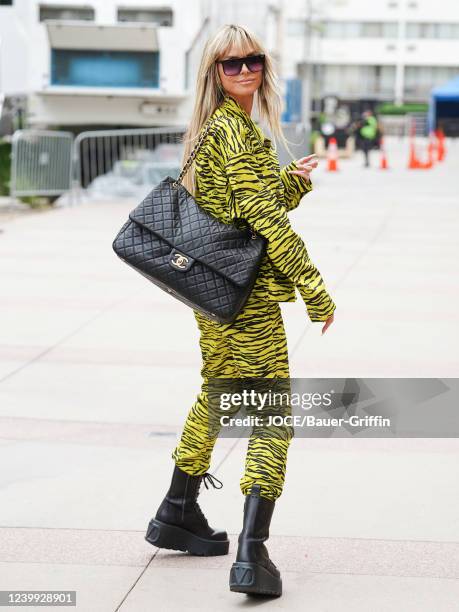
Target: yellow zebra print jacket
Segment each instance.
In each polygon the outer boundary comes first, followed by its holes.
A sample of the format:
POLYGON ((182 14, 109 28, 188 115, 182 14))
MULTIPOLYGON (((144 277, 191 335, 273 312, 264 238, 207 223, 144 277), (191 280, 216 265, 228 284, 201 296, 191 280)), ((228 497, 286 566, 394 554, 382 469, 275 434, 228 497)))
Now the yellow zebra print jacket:
POLYGON ((195 157, 195 199, 203 208, 223 222, 232 223, 237 218, 242 218, 258 233, 267 239, 267 246, 254 287, 269 301, 286 302, 296 301, 295 287, 303 298, 309 318, 312 322, 324 321, 334 312, 336 306, 326 289, 323 279, 310 258, 303 240, 291 227, 287 213, 298 206, 303 195, 312 190, 312 182, 286 171, 296 169, 295 160, 281 168, 271 140, 265 137, 262 131, 234 98, 227 94, 222 103, 214 110, 212 117, 215 121, 195 157))

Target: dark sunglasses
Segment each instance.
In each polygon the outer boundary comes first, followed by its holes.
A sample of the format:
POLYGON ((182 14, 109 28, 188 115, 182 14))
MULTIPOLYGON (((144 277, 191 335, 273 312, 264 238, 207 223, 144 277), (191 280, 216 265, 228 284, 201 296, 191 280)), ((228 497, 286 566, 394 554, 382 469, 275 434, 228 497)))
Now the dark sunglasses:
POLYGON ((217 60, 217 63, 221 63, 223 68, 224 74, 228 76, 235 76, 241 73, 243 64, 245 64, 250 72, 258 72, 262 71, 265 63, 265 54, 260 54, 258 55, 251 55, 240 58, 235 58, 224 60, 217 60))

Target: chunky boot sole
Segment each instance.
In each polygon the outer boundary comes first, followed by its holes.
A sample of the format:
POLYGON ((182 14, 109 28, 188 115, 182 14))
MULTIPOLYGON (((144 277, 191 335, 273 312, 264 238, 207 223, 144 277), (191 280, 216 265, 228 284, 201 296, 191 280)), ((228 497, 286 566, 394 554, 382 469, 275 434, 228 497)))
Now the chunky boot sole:
POLYGON ((229 586, 231 591, 252 594, 256 594, 278 596, 282 595, 282 580, 272 574, 265 568, 259 564, 246 562, 234 562, 230 572, 229 586))
POLYGON ((156 519, 151 519, 144 539, 156 547, 188 552, 193 555, 206 556, 214 556, 227 554, 229 549, 229 540, 211 540, 200 537, 185 529, 162 522, 156 519))

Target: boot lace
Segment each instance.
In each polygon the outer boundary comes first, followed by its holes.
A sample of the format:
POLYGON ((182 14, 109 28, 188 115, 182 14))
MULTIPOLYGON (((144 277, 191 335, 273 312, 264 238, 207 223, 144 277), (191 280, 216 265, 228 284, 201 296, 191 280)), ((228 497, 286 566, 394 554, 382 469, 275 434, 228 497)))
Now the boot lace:
MULTIPOLYGON (((210 488, 210 484, 215 488, 219 489, 223 487, 223 483, 218 479, 214 476, 207 472, 202 476, 201 482, 204 482, 206 489, 210 488), (215 481, 219 482, 221 486, 216 486, 215 481), (209 482, 209 485, 206 483, 209 482)), ((194 500, 193 499, 196 513, 204 524, 209 527, 208 521, 199 505, 197 499, 199 492, 199 488, 198 486, 194 500)))
POLYGON ((208 472, 206 472, 203 476, 202 481, 203 481, 206 488, 206 489, 210 488, 207 483, 208 482, 215 488, 219 489, 223 487, 223 483, 213 475, 212 475, 208 472), (222 486, 216 486, 214 482, 215 481, 217 481, 222 486))

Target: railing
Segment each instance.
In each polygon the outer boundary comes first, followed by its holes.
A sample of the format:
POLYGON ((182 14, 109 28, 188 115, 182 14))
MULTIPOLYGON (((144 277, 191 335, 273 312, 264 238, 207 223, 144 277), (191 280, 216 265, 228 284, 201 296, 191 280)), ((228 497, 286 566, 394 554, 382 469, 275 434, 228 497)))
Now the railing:
POLYGON ((148 128, 113 130, 84 131, 75 138, 73 149, 73 163, 75 186, 79 188, 86 188, 91 181, 98 176, 105 174, 111 170, 117 161, 137 158, 140 151, 152 151, 160 144, 170 144, 179 143, 185 131, 185 127, 148 128))
POLYGON ((72 151, 73 135, 68 132, 37 130, 19 130, 14 133, 12 140, 12 155, 10 193, 12 197, 39 195, 53 196, 63 194, 71 189, 72 181, 72 151))
POLYGON ((419 136, 428 136, 428 113, 412 113, 406 113, 407 129, 407 135, 411 134, 410 130, 414 129, 414 135, 419 136))
POLYGON ((391 136, 408 137, 413 129, 414 129, 417 136, 426 136, 428 133, 427 113, 408 113, 402 116, 379 115, 378 120, 382 127, 384 135, 391 136))

